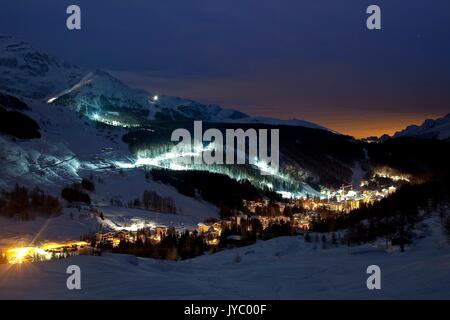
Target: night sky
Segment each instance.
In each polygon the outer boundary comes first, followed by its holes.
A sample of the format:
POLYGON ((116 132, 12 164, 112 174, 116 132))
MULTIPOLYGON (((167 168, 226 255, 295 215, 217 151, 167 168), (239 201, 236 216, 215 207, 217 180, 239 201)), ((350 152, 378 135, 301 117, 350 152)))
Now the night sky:
POLYGON ((440 117, 450 112, 450 0, 370 0, 270 0, 104 0, 28 0, 0 1, 0 34, 11 34, 59 57, 81 66, 108 70, 130 85, 144 88, 154 93, 180 96, 239 109, 250 114, 271 116, 285 119, 296 118, 312 121, 338 131, 360 137, 394 132, 411 123, 420 123, 426 118, 440 117), (70 4, 79 4, 82 11, 82 31, 68 31, 65 26, 66 7, 70 4), (378 4, 382 10, 382 31, 369 31, 366 27, 366 7, 371 4, 378 4))

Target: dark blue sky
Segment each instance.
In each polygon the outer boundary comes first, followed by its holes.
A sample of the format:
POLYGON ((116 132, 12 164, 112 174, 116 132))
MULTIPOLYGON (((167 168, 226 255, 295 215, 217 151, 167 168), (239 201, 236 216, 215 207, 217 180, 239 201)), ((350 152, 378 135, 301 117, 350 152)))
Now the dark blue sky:
POLYGON ((0 7, 0 33, 14 35, 73 63, 89 67, 109 70, 127 83, 162 94, 176 95, 237 108, 249 113, 287 118, 295 117, 313 121, 340 131, 360 136, 394 131, 411 122, 421 122, 424 118, 442 116, 450 111, 450 0, 370 0, 163 0, 70 0, 18 0, 10 1, 2 0, 0 7), (65 26, 66 7, 70 4, 78 4, 82 10, 82 31, 68 31, 65 26), (370 31, 366 29, 366 7, 371 4, 378 4, 382 10, 382 31, 370 31))

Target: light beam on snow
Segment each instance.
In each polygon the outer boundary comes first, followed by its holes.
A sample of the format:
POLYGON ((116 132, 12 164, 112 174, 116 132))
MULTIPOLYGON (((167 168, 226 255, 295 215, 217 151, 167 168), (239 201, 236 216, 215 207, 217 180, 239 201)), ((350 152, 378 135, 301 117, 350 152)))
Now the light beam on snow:
POLYGON ((193 151, 173 151, 167 152, 155 157, 147 157, 138 155, 137 159, 133 162, 114 162, 114 164, 120 168, 129 169, 146 166, 150 166, 170 169, 173 170, 189 170, 189 158, 194 157, 200 157, 203 152, 213 150, 213 145, 211 142, 208 146, 204 147, 197 148, 193 151))

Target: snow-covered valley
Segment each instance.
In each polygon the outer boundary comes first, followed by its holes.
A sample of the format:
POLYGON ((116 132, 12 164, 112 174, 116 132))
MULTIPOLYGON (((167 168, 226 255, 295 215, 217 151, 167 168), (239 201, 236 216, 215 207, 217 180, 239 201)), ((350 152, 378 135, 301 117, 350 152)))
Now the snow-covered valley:
POLYGON ((26 265, 0 265, 0 298, 5 299, 281 299, 450 299, 450 257, 449 244, 442 234, 437 218, 427 219, 429 234, 402 253, 397 250, 385 250, 382 243, 348 248, 344 246, 323 249, 311 243, 305 243, 302 237, 285 237, 259 242, 251 246, 237 248, 178 262, 141 258, 127 255, 107 254, 99 257, 91 256, 79 256, 66 259, 26 265), (82 277, 82 289, 70 291, 66 286, 66 267, 74 264, 80 266, 82 277), (366 284, 368 276, 366 270, 369 265, 378 265, 381 269, 381 290, 368 290, 366 284))
MULTIPOLYGON (((246 115, 240 111, 129 87, 106 72, 75 67, 11 37, 0 36, 0 109, 2 117, 0 140, 0 280, 0 299, 381 299, 450 299, 450 245, 443 224, 450 230, 447 184, 442 183, 448 171, 447 159, 438 155, 447 145, 448 117, 408 128, 386 143, 366 143, 303 120, 284 120, 246 115), (258 165, 223 167, 204 165, 187 167, 175 164, 180 153, 168 151, 167 135, 181 123, 191 125, 195 119, 205 121, 205 127, 220 128, 280 129, 282 141, 280 149, 281 170, 269 177, 260 175, 258 165), (46 251, 46 262, 34 259, 26 249, 53 243, 66 244, 80 241, 90 249, 89 254, 55 256, 46 251), (67 290, 68 265, 79 265, 82 272, 82 290, 67 290), (376 264, 381 267, 382 290, 368 290, 366 268, 376 264), (10 261, 3 250, 23 248, 21 259, 10 261), (375 205, 400 193, 397 197, 372 210, 375 205), (50 200, 55 205, 45 207, 38 201, 50 200), (35 128, 21 128, 23 122, 35 128), (412 138, 406 145, 402 138, 412 138), (77 192, 86 198, 73 197, 77 192), (406 193, 398 192, 405 185, 406 193), (175 256, 167 254, 174 248, 175 256), (406 244, 405 252, 399 251, 406 244)), ((194 158, 205 150, 191 149, 194 158)), ((256 162, 261 167, 267 167, 267 163, 256 162)))

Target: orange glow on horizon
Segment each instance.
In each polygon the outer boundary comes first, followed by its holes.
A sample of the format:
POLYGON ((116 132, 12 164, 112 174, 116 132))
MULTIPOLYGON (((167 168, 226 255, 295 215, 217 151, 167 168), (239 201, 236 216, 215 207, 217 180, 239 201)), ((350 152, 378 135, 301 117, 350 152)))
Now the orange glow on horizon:
MULTIPOLYGON (((314 70, 299 79, 290 75, 274 73, 270 74, 272 79, 279 79, 279 84, 275 86, 267 85, 266 77, 232 78, 211 77, 207 79, 193 76, 181 78, 147 75, 130 72, 110 71, 116 76, 123 81, 132 86, 145 88, 151 92, 157 91, 163 95, 180 96, 202 102, 222 105, 223 107, 236 109, 253 116, 263 116, 281 119, 291 119, 295 118, 315 123, 340 133, 362 138, 387 134, 392 135, 412 124, 420 125, 427 119, 436 119, 446 115, 447 106, 444 101, 435 105, 425 106, 411 97, 414 92, 407 96, 397 100, 376 102, 370 101, 362 103, 355 92, 355 99, 350 99, 354 94, 350 91, 346 92, 348 97, 339 97, 335 99, 327 94, 326 86, 322 89, 323 95, 311 96, 300 94, 292 94, 290 83, 311 83, 320 88, 324 86, 323 79, 328 79, 326 74, 319 74, 314 70)), ((333 87, 333 81, 329 86, 333 87)))
POLYGON ((384 134, 392 135, 404 129, 411 124, 420 125, 427 119, 434 119, 442 117, 444 115, 416 114, 382 114, 380 115, 354 116, 343 117, 337 116, 334 119, 332 115, 325 119, 318 118, 311 121, 321 124, 325 127, 343 134, 347 134, 357 138, 363 138, 371 136, 380 136, 384 134))

